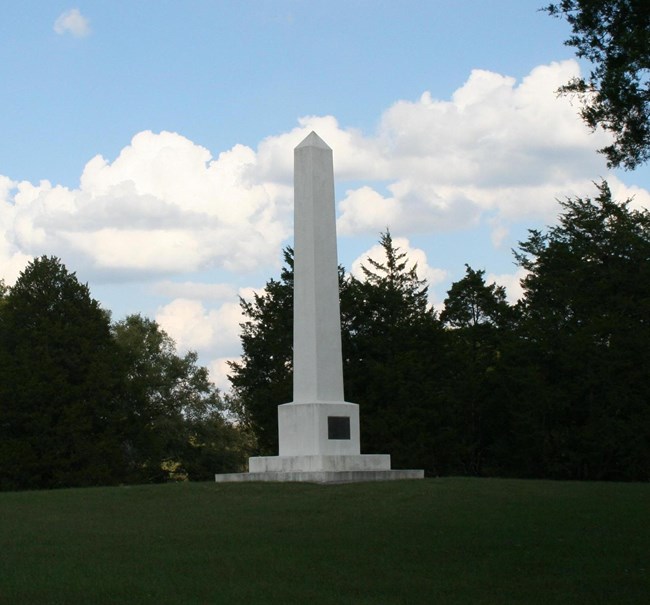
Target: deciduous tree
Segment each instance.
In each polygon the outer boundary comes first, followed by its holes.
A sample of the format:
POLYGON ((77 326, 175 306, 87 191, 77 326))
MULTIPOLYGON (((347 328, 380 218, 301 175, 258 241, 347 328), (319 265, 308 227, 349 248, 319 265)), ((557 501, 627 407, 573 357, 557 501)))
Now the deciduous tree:
POLYGON ((209 379, 207 368, 197 365, 197 354, 191 351, 182 356, 177 354, 175 342, 160 327, 155 321, 138 315, 131 315, 111 327, 126 370, 124 407, 129 414, 128 431, 123 435, 128 457, 128 467, 136 480, 161 481, 180 476, 192 479, 207 479, 216 473, 239 470, 243 464, 246 453, 243 438, 236 429, 225 421, 223 415, 223 402, 219 391, 209 379))

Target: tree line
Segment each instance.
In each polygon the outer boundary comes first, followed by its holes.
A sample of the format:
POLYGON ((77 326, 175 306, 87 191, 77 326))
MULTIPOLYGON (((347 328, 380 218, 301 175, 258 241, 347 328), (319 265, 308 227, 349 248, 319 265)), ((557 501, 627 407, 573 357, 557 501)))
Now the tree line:
MULTIPOLYGON (((515 304, 509 304, 503 287, 486 283, 484 271, 467 266, 464 277, 450 287, 440 314, 428 303, 427 286, 387 232, 380 237, 386 261, 367 260, 360 280, 339 270, 346 400, 360 404, 362 452, 391 454, 395 468, 424 468, 428 475, 461 474, 597 480, 648 480, 650 476, 650 213, 613 200, 607 183, 601 182, 597 197, 564 200, 558 224, 543 231, 532 230, 514 253, 516 263, 528 272, 522 281, 523 297, 515 304)), ((292 401, 292 251, 287 248, 281 278, 268 281, 263 292, 241 302, 246 319, 242 327, 243 358, 231 364, 232 408, 240 415, 241 423, 256 435, 258 454, 277 454, 277 404, 292 401)))
POLYGON ((24 489, 164 481, 178 478, 209 479, 217 472, 242 468, 246 460, 247 436, 225 420, 223 398, 209 379, 207 370, 199 366, 194 351, 179 357, 172 339, 152 320, 135 314, 113 323, 109 313, 92 298, 88 288, 55 257, 42 256, 30 262, 10 289, 0 282, 0 489, 24 489))
MULTIPOLYGON (((558 223, 544 231, 533 230, 514 252, 515 263, 526 270, 521 300, 510 305, 503 287, 486 283, 484 270, 466 266, 465 275, 451 286, 439 314, 429 304, 427 284, 387 232, 381 235, 385 261, 366 260, 361 279, 339 271, 346 400, 360 403, 362 451, 391 454, 394 468, 424 468, 428 475, 454 474, 608 480, 648 480, 650 469, 650 213, 613 200, 606 182, 600 183, 597 197, 566 199, 558 223)), ((248 454, 277 455, 277 406, 292 399, 293 256, 286 248, 283 272, 250 300, 243 300, 242 359, 231 363, 231 394, 218 392, 193 352, 178 356, 173 340, 152 320, 133 314, 116 323, 58 258, 44 256, 30 262, 11 289, 0 283, 0 489, 17 489, 164 481, 185 478, 210 480, 215 472, 244 471, 248 454)))

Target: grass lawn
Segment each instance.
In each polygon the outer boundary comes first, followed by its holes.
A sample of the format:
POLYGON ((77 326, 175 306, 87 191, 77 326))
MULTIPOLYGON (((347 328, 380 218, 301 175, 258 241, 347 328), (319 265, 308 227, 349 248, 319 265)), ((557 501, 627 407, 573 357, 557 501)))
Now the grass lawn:
POLYGON ((226 484, 204 483, 8 493, 0 494, 0 604, 175 604, 445 604, 650 604, 650 484, 583 483, 486 479, 446 478, 426 480, 327 486, 304 484, 226 484))

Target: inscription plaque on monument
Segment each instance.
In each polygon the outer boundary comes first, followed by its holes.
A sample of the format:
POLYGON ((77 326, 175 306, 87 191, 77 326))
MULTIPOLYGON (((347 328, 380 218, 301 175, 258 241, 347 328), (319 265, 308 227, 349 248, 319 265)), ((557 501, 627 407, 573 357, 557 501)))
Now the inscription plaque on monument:
POLYGON ((328 439, 333 440, 349 440, 351 435, 350 430, 350 417, 346 416, 328 416, 328 439))

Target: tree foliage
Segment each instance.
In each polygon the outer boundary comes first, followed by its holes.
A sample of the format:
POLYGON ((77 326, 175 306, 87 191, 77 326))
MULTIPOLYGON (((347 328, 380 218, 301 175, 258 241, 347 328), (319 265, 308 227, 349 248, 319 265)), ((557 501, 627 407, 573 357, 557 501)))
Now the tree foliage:
POLYGON ((108 313, 91 297, 88 289, 55 257, 42 257, 30 263, 8 292, 0 287, 0 489, 57 487, 165 480, 177 478, 209 479, 215 472, 242 469, 247 451, 246 436, 223 419, 221 395, 208 379, 207 369, 198 366, 195 352, 178 357, 173 340, 153 321, 134 314, 111 326, 108 313))
POLYGON ((577 56, 588 60, 593 66, 588 78, 575 78, 559 89, 562 94, 577 95, 582 101, 581 117, 593 129, 600 126, 614 135, 614 142, 600 150, 607 157, 610 167, 622 166, 630 170, 650 159, 650 4, 645 0, 562 0, 550 4, 544 9, 551 15, 565 18, 572 28, 572 34, 565 44, 576 48, 577 56))
POLYGON ((495 284, 486 284, 484 270, 475 270, 466 264, 466 276, 453 284, 448 292, 440 318, 447 331, 446 367, 447 372, 442 383, 444 406, 451 416, 450 425, 453 429, 453 450, 455 454, 451 461, 452 466, 467 474, 482 475, 487 467, 498 465, 493 452, 503 421, 503 395, 500 391, 497 378, 503 352, 512 338, 512 328, 515 317, 514 310, 507 304, 505 289, 495 284))
POLYGON ((122 361, 126 364, 125 407, 128 411, 130 431, 125 436, 128 469, 140 480, 159 481, 171 478, 189 476, 194 479, 206 479, 218 472, 242 468, 244 461, 243 443, 237 432, 225 422, 222 415, 223 403, 219 392, 209 379, 207 369, 197 365, 197 354, 191 351, 182 356, 177 355, 175 343, 153 320, 137 315, 131 315, 112 326, 113 336, 120 350, 122 361))
MULTIPOLYGON (((502 287, 486 283, 484 271, 466 267, 465 275, 450 287, 440 318, 428 305, 426 283, 418 279, 416 268, 386 233, 380 237, 385 260, 366 260, 360 280, 341 272, 340 290, 346 399, 360 404, 363 452, 391 454, 394 467, 424 468, 428 474, 504 475, 580 479, 648 480, 650 471, 650 214, 612 200, 607 183, 600 183, 597 197, 565 200, 559 222, 545 231, 531 231, 514 256, 528 273, 522 284, 525 296, 517 305, 509 305, 502 287)), ((260 451, 270 454, 277 452, 277 405, 291 399, 292 272, 290 252, 280 281, 270 280, 265 291, 250 302, 241 301, 247 318, 242 335, 245 353, 241 362, 233 365, 233 379, 243 414, 261 439, 260 451)))
POLYGON ((58 258, 42 256, 29 264, 3 302, 0 321, 0 453, 3 487, 50 487, 113 482, 122 463, 119 436, 124 414, 116 405, 121 387, 118 351, 111 337, 108 315, 90 295, 88 288, 63 266, 58 258))
POLYGON ((523 283, 525 295, 521 305, 521 329, 523 338, 520 357, 527 360, 529 369, 525 386, 532 407, 519 434, 528 436, 528 443, 537 445, 537 466, 554 475, 575 478, 618 479, 647 478, 650 467, 650 311, 650 213, 631 209, 628 202, 621 204, 613 201, 607 183, 599 184, 599 194, 593 199, 566 199, 559 224, 544 233, 532 231, 528 240, 521 244, 516 258, 529 273, 523 283))
POLYGON ((442 336, 440 324, 428 300, 428 286, 424 280, 419 279, 416 265, 410 262, 405 252, 396 247, 388 230, 380 238, 384 261, 368 258, 362 266, 362 280, 351 276, 345 281, 341 294, 343 325, 344 376, 346 397, 360 405, 361 417, 361 444, 364 451, 370 453, 391 453, 393 464, 398 468, 411 467, 426 460, 426 466, 433 466, 435 454, 431 439, 434 432, 434 417, 429 404, 437 387, 435 382, 442 336))
MULTIPOLYGON (((450 287, 440 316, 430 307, 426 282, 418 279, 417 268, 386 232, 380 236, 383 260, 366 259, 359 279, 339 271, 344 372, 346 399, 360 404, 363 452, 391 454, 394 467, 424 468, 428 474, 505 475, 578 479, 648 480, 650 469, 650 213, 613 200, 606 182, 601 182, 596 197, 566 199, 558 223, 544 230, 533 230, 514 254, 527 275, 522 282, 524 296, 515 306, 507 303, 504 288, 485 282, 485 272, 466 266, 465 275, 450 287)), ((9 290, 0 283, 0 488, 26 488, 211 477, 214 472, 242 469, 248 453, 277 453, 277 406, 292 399, 293 255, 288 248, 279 281, 271 278, 264 291, 241 303, 246 318, 242 326, 243 360, 231 364, 232 394, 223 399, 192 352, 178 356, 173 340, 153 321, 135 314, 111 325, 108 314, 56 257, 42 257, 32 262, 9 290), (224 420, 224 407, 240 415, 237 427, 224 420)))
POLYGON ((452 285, 444 304, 444 309, 441 315, 442 322, 450 328, 459 329, 470 329, 476 331, 486 327, 493 328, 499 328, 507 324, 512 315, 506 299, 505 287, 485 283, 485 271, 473 269, 467 264, 465 277, 452 285))
POLYGON ((282 270, 280 280, 269 279, 262 294, 255 293, 251 301, 239 299, 246 321, 242 324, 241 341, 243 353, 241 362, 230 362, 231 373, 229 377, 234 391, 230 406, 238 416, 242 424, 256 436, 258 452, 264 455, 277 454, 278 444, 277 405, 290 402, 292 398, 293 285, 293 251, 289 248, 284 251, 285 264, 282 270))

